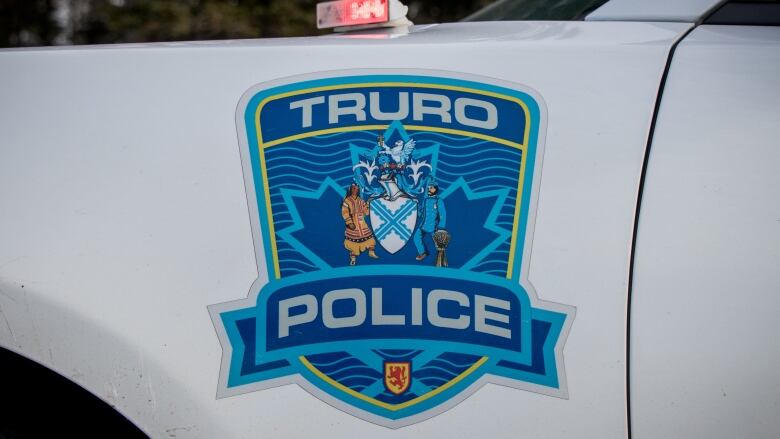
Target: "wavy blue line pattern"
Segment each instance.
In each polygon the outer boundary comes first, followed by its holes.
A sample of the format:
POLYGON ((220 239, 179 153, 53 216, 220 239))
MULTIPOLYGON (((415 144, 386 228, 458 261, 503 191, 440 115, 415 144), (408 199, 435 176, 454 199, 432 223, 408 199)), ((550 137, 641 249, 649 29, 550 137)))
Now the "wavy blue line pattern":
MULTIPOLYGON (((316 269, 313 263, 296 250, 277 232, 292 223, 289 209, 282 196, 282 190, 293 190, 316 191, 326 177, 330 177, 344 190, 352 181, 353 175, 349 144, 372 149, 376 143, 377 132, 367 131, 357 131, 317 136, 273 146, 265 150, 266 169, 271 188, 270 194, 277 234, 276 238, 278 253, 286 255, 280 262, 280 273, 283 277, 316 269)), ((417 143, 417 150, 433 147, 439 148, 438 165, 435 174, 438 185, 444 189, 460 178, 464 179, 472 191, 476 193, 503 188, 508 188, 507 198, 499 213, 499 226, 511 230, 514 217, 514 201, 517 197, 517 182, 522 151, 491 142, 463 136, 419 131, 408 133, 417 143)), ((472 270, 501 276, 505 276, 507 268, 506 258, 511 238, 508 238, 495 249, 494 256, 477 264, 472 270)), ((447 208, 453 218, 448 221, 457 221, 455 210, 447 208)), ((344 233, 340 230, 333 233, 344 233)))
POLYGON ((383 379, 383 373, 372 368, 356 357, 346 352, 339 352, 311 355, 307 356, 306 359, 321 372, 332 379, 349 388, 358 392, 362 391, 367 387, 383 379))
MULTIPOLYGON (((497 187, 508 188, 507 200, 501 208, 499 215, 514 218, 514 201, 517 197, 517 183, 522 155, 520 150, 506 147, 487 141, 474 142, 473 138, 425 132, 415 132, 410 135, 417 141, 417 148, 439 145, 439 157, 436 177, 440 185, 445 187, 451 184, 458 178, 463 177, 474 192, 488 191, 497 187), (488 161, 492 166, 483 166, 488 161)), ((495 264, 478 264, 472 270, 491 274, 506 276, 507 260, 495 264)), ((509 252, 510 237, 492 252, 509 252)), ((511 225, 507 229, 511 231, 511 225)))
MULTIPOLYGON (((410 389, 401 395, 395 395, 386 390, 382 383, 384 379, 384 370, 376 370, 348 352, 336 352, 312 355, 305 358, 321 372, 330 378, 357 392, 361 392, 367 388, 380 386, 381 390, 376 395, 370 395, 378 400, 392 404, 399 404, 420 396, 410 389)), ((450 352, 444 352, 421 366, 414 364, 414 359, 424 351, 418 350, 372 350, 385 361, 401 362, 407 361, 412 363, 412 380, 416 380, 433 390, 445 384, 461 374, 479 360, 480 356, 450 352)))
POLYGON ((382 357, 386 361, 398 362, 411 361, 418 355, 423 351, 420 350, 374 350, 373 352, 382 357))
POLYGON ((419 381, 432 389, 437 388, 461 374, 479 360, 479 356, 458 353, 446 352, 435 358, 421 367, 414 369, 412 374, 413 378, 419 381))

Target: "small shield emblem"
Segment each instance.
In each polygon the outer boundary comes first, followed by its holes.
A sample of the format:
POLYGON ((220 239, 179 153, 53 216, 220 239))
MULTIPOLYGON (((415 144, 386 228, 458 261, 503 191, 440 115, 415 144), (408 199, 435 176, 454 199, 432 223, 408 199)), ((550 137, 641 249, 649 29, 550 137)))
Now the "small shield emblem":
POLYGON ((411 362, 384 362, 384 385, 388 391, 395 395, 401 395, 409 389, 411 382, 411 362))
POLYGON ((378 198, 370 201, 370 217, 371 227, 378 242, 387 252, 394 254, 403 248, 412 236, 417 221, 417 201, 403 196, 391 200, 387 198, 378 198))

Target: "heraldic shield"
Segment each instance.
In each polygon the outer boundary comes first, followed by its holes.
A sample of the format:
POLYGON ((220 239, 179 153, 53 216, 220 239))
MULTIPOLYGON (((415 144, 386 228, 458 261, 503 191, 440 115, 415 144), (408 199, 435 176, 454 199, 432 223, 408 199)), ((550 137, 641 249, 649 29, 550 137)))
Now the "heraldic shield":
POLYGON ((384 362, 384 380, 385 388, 391 393, 395 395, 401 395, 409 389, 411 382, 411 362, 384 362))
POLYGON ((393 200, 386 198, 378 198, 370 201, 370 219, 371 227, 378 242, 388 253, 394 254, 401 250, 411 238, 415 228, 417 217, 417 201, 407 197, 399 197, 393 200))
POLYGON ((576 310, 571 306, 539 300, 527 277, 542 153, 545 110, 540 96, 523 86, 448 72, 378 70, 359 74, 335 72, 256 85, 243 96, 237 110, 241 153, 259 275, 246 299, 209 306, 223 351, 218 398, 295 383, 328 404, 364 420, 395 429, 439 415, 491 382, 560 398, 568 397, 562 350, 576 310))

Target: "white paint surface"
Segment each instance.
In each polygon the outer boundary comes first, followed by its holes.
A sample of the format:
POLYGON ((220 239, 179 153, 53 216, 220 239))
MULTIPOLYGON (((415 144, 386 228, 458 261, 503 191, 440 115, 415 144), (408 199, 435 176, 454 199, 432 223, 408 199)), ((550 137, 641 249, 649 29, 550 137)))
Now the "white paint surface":
POLYGON ((701 20, 726 0, 610 0, 587 16, 585 20, 592 21, 645 21, 668 22, 684 22, 695 23, 701 20))
POLYGON ((780 134, 780 27, 703 26, 693 31, 678 47, 669 74, 650 156, 639 224, 634 290, 632 298, 631 379, 633 438, 777 438, 780 431, 780 342, 775 327, 780 309, 780 134))
POLYGON ((634 207, 648 128, 659 82, 670 45, 688 26, 679 24, 542 22, 538 23, 470 23, 413 28, 408 35, 394 31, 317 38, 0 51, 0 320, 0 343, 47 365, 112 403, 153 437, 204 437, 512 437, 557 438, 567 436, 621 438, 626 434, 625 343, 626 289, 634 207), (527 85, 542 95, 548 110, 546 143, 529 277, 541 299, 577 306, 577 315, 564 351, 569 400, 489 384, 449 411, 419 424, 393 431, 355 418, 325 404, 294 385, 215 400, 221 349, 206 306, 245 297, 254 278, 267 279, 267 273, 256 273, 234 116, 239 97, 255 84, 289 76, 320 71, 381 67, 445 70, 487 76, 527 85))

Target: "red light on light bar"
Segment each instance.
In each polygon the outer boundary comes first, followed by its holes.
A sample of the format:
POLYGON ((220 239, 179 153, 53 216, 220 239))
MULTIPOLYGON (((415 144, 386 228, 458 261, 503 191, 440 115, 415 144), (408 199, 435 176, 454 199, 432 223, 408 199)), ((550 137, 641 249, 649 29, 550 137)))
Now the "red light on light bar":
POLYGON ((318 29, 337 27, 382 23, 389 22, 389 0, 337 0, 317 4, 317 25, 318 29))

